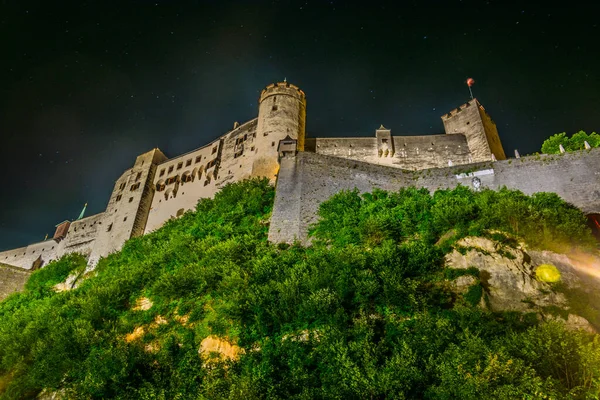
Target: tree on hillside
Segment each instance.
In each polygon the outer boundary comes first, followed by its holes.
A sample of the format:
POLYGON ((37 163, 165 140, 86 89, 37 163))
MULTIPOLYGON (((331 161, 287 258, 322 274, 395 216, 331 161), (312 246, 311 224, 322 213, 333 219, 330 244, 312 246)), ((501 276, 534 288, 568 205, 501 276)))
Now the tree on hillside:
POLYGON ((585 149, 585 142, 587 141, 592 148, 596 147, 600 147, 600 135, 594 132, 588 135, 585 131, 579 131, 568 138, 565 132, 556 134, 545 140, 541 149, 544 154, 557 154, 561 152, 559 146, 562 144, 564 148, 567 152, 585 149))

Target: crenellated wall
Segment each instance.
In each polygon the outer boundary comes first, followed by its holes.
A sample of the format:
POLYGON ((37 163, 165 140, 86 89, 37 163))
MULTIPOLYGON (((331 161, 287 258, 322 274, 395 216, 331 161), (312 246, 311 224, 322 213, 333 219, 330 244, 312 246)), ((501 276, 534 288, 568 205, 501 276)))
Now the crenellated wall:
POLYGON ((557 155, 531 156, 515 159, 417 171, 408 171, 356 161, 306 152, 299 152, 296 156, 282 159, 269 235, 269 240, 276 242, 306 241, 309 225, 317 221, 317 212, 319 204, 342 190, 351 190, 356 188, 363 193, 377 188, 394 191, 407 186, 424 187, 432 191, 461 185, 473 186, 473 178, 478 178, 484 188, 498 189, 504 186, 531 194, 538 192, 554 192, 586 213, 600 213, 600 148, 557 155))

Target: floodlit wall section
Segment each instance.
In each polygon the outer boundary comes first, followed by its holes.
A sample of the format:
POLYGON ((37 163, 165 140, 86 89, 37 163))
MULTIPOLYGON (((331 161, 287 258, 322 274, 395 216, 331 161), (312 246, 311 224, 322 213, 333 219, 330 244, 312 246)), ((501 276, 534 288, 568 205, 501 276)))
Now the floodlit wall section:
POLYGON ((252 171, 252 161, 258 149, 255 144, 257 120, 253 119, 239 126, 205 146, 193 151, 166 161, 158 165, 153 184, 153 197, 145 229, 145 234, 159 228, 169 219, 179 217, 186 211, 195 209, 196 205, 201 198, 212 198, 224 185, 251 177, 252 171))
POLYGON ((395 136, 367 138, 363 137, 351 138, 319 138, 306 140, 306 150, 319 154, 409 170, 418 170, 432 168, 442 168, 450 166, 467 164, 472 162, 466 137, 460 134, 454 135, 446 135, 413 136, 395 136))

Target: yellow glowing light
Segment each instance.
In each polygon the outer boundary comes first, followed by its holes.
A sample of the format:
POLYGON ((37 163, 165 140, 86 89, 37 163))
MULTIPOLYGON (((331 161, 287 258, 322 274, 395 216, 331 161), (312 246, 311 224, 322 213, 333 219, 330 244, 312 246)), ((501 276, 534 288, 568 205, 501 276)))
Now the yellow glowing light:
POLYGON ((542 264, 536 268, 536 276, 539 281, 552 283, 560 281, 561 277, 560 271, 553 265, 549 264, 542 264))

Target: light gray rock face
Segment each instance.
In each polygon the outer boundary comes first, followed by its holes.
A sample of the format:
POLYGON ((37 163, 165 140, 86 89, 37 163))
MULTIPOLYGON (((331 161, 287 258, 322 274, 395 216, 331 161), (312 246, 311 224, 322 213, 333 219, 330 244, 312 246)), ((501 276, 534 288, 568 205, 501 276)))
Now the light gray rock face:
POLYGON ((492 311, 508 310, 521 311, 532 311, 541 307, 553 305, 566 308, 566 298, 562 294, 554 292, 548 284, 537 280, 535 276, 535 265, 531 264, 531 257, 522 250, 502 246, 486 238, 474 237, 467 237, 459 241, 457 245, 467 249, 464 255, 456 250, 446 256, 446 265, 453 268, 466 269, 470 267, 476 267, 480 272, 480 280, 488 299, 489 306, 492 311))
POLYGON ((561 283, 570 288, 576 288, 587 292, 600 291, 600 257, 588 253, 559 254, 548 251, 526 251, 523 247, 511 248, 489 239, 478 237, 466 237, 457 242, 457 246, 461 251, 455 249, 445 257, 446 266, 450 268, 463 269, 474 267, 479 270, 479 280, 469 275, 460 276, 451 283, 454 290, 460 294, 466 293, 471 285, 482 284, 485 300, 480 302, 479 306, 494 311, 538 312, 543 320, 549 321, 556 320, 563 322, 570 329, 577 330, 582 329, 589 332, 597 332, 588 320, 578 315, 569 313, 568 302, 564 294, 556 292, 550 284, 537 280, 535 273, 536 267, 543 264, 552 264, 561 272, 561 283), (565 318, 549 314, 544 307, 554 306, 564 311, 565 318))

